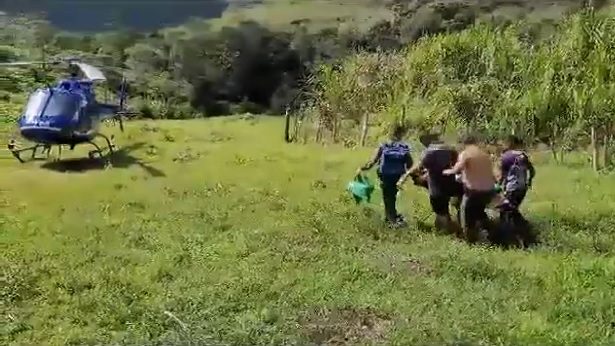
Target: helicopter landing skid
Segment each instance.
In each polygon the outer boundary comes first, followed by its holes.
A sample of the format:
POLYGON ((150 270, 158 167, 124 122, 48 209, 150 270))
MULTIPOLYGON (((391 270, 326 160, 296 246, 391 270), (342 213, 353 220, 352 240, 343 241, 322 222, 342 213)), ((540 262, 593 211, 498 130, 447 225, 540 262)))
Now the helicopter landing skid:
MULTIPOLYGON (((21 155, 25 152, 31 151, 31 160, 44 159, 49 159, 51 155, 52 144, 37 144, 24 148, 19 148, 15 140, 10 140, 7 146, 8 149, 15 158, 22 164, 28 161, 21 155), (43 158, 41 157, 37 157, 37 150, 42 147, 42 153, 47 155, 43 158)), ((97 134, 92 140, 85 142, 94 146, 96 150, 89 151, 88 156, 91 160, 97 157, 105 159, 105 167, 111 167, 111 157, 114 153, 116 146, 112 143, 112 139, 102 134, 97 134), (107 145, 105 149, 103 149, 93 141, 97 137, 101 137, 105 140, 107 145), (104 155, 105 151, 109 151, 107 155, 104 155)), ((58 155, 56 160, 60 160, 62 153, 62 145, 58 145, 58 155)), ((74 145, 72 145, 70 149, 74 149, 74 145)))
POLYGON ((47 160, 50 156, 51 149, 51 145, 45 144, 36 144, 32 146, 24 148, 18 149, 14 141, 10 141, 7 146, 12 155, 21 163, 27 162, 21 157, 21 153, 31 151, 31 159, 33 160, 37 159, 36 155, 37 153, 37 149, 43 147, 43 153, 47 152, 46 153, 47 160))
POLYGON ((105 156, 103 155, 105 151, 97 144, 92 140, 87 142, 96 148, 96 149, 88 152, 88 157, 91 159, 95 159, 98 154, 98 158, 105 158, 105 167, 108 168, 112 166, 111 158, 114 153, 115 146, 112 142, 110 138, 102 134, 98 133, 94 138, 99 137, 103 138, 106 142, 107 146, 106 150, 108 150, 108 154, 105 156))

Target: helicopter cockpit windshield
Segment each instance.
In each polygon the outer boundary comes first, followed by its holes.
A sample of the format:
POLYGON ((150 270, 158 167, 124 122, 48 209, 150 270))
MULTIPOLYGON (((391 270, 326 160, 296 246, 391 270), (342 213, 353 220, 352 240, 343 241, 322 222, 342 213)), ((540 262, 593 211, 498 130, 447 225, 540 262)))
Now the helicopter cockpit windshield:
POLYGON ((26 122, 35 121, 36 118, 43 117, 66 117, 75 118, 78 114, 81 102, 81 98, 77 95, 67 92, 53 92, 47 89, 40 89, 32 93, 24 109, 23 117, 26 122))

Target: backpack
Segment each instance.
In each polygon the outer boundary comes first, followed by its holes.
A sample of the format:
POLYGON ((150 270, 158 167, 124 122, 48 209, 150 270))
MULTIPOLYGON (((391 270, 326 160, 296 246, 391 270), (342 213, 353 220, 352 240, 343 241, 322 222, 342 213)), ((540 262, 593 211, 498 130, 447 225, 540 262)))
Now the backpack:
POLYGON ((506 177, 505 182, 505 190, 508 191, 522 190, 527 189, 528 181, 527 167, 525 163, 525 153, 518 153, 513 164, 510 168, 506 177))
POLYGON ((379 172, 384 175, 400 175, 405 173, 407 166, 410 153, 410 149, 408 145, 400 142, 391 142, 381 145, 381 152, 379 172))

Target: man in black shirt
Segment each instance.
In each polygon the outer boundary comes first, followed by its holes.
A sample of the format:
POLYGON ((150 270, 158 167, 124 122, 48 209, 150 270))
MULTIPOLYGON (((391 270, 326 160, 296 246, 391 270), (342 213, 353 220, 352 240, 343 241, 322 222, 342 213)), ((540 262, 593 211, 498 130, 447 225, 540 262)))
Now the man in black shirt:
POLYGON ((399 180, 400 185, 404 183, 408 176, 419 174, 425 171, 427 172, 427 185, 429 192, 430 203, 433 211, 436 215, 436 227, 440 229, 444 228, 448 228, 452 226, 451 217, 449 211, 449 204, 452 198, 456 198, 455 205, 458 210, 458 204, 463 193, 463 187, 461 183, 457 182, 454 176, 442 175, 443 171, 453 166, 457 160, 458 154, 456 150, 452 147, 443 143, 436 135, 424 135, 419 138, 421 142, 426 148, 417 166, 412 169, 399 180))

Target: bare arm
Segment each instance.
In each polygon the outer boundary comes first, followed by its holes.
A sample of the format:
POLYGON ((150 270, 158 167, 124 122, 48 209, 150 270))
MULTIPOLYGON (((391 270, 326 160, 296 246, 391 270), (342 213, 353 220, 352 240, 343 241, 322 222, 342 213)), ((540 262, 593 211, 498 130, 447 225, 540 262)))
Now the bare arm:
POLYGON ((398 185, 402 185, 407 179, 410 176, 415 176, 421 173, 425 170, 425 162, 427 155, 424 151, 419 160, 415 166, 413 166, 412 158, 409 154, 408 157, 407 167, 409 168, 401 177, 398 182, 398 185))
POLYGON ((442 173, 445 175, 454 175, 460 173, 464 168, 466 164, 466 159, 464 153, 461 153, 458 158, 457 162, 456 163, 452 168, 444 170, 442 173))
POLYGON ((364 166, 360 167, 360 170, 363 171, 371 169, 371 168, 379 162, 381 154, 381 148, 378 148, 374 153, 374 154, 371 160, 367 162, 364 166))
POLYGON ((419 163, 415 166, 408 170, 402 175, 398 182, 398 185, 404 184, 408 177, 416 174, 424 170, 423 162, 419 160, 419 163))

